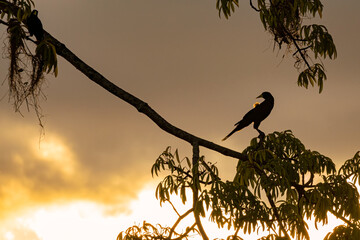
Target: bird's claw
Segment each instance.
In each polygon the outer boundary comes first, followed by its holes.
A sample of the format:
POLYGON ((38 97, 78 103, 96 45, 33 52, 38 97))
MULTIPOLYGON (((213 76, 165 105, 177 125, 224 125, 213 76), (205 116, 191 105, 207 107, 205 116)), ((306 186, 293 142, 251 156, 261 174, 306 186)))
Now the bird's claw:
POLYGON ((264 133, 260 131, 259 134, 258 139, 259 137, 259 147, 262 146, 263 141, 264 143, 265 138, 265 134, 264 133))
POLYGON ((261 132, 258 137, 261 139, 264 139, 265 138, 265 134, 262 132, 261 132))
POLYGON ((259 136, 257 137, 261 140, 264 140, 265 136, 265 133, 258 129, 255 129, 259 132, 259 136))

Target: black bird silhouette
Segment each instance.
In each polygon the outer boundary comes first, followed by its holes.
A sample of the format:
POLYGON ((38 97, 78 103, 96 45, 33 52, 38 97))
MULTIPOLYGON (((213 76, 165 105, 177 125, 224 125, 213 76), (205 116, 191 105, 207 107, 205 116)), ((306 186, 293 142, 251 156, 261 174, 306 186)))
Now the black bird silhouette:
POLYGON ((270 92, 264 92, 259 96, 256 98, 264 98, 265 100, 259 104, 259 103, 254 104, 254 108, 252 109, 246 114, 245 115, 242 120, 235 124, 235 129, 226 136, 222 141, 224 141, 228 138, 234 133, 246 127, 252 123, 254 123, 253 127, 258 131, 260 135, 258 136, 262 137, 266 136, 265 135, 262 131, 258 129, 261 122, 269 115, 273 108, 274 104, 274 99, 270 92))
POLYGON ((43 38, 43 34, 44 32, 42 24, 39 18, 38 17, 38 12, 37 10, 33 10, 30 15, 27 19, 26 24, 30 34, 30 36, 36 35, 35 36, 37 40, 37 41, 41 41, 43 38))

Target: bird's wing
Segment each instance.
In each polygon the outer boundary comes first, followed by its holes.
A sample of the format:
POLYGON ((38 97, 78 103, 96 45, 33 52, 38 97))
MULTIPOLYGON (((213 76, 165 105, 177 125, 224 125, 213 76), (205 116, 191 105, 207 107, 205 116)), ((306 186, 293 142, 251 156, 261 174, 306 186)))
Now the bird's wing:
POLYGON ((253 120, 258 113, 259 107, 258 105, 257 107, 252 109, 247 113, 244 115, 243 119, 236 123, 235 126, 246 124, 248 124, 244 126, 250 125, 249 124, 254 121, 253 120))

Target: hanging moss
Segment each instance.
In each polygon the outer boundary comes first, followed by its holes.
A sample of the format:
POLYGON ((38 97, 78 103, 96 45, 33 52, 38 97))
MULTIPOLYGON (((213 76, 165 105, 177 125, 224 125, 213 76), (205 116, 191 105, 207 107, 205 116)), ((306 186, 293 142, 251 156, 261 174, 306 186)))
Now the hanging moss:
POLYGON ((16 19, 11 19, 9 22, 8 32, 9 34, 9 44, 8 49, 10 61, 8 80, 9 82, 10 95, 14 100, 14 104, 16 109, 18 109, 22 103, 24 99, 24 95, 26 91, 27 86, 27 82, 23 82, 22 78, 23 68, 21 67, 22 59, 26 53, 25 46, 23 40, 25 33, 21 26, 20 22, 16 19))
POLYGON ((44 78, 44 63, 42 59, 42 55, 41 55, 37 53, 36 55, 32 57, 32 74, 31 72, 29 91, 31 93, 36 93, 39 89, 40 91, 42 81, 44 78))

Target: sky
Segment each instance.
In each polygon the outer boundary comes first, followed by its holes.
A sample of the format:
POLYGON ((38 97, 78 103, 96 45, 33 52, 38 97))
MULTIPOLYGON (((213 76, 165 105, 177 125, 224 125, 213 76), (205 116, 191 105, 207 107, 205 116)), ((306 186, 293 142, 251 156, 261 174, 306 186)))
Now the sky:
MULTIPOLYGON (((258 133, 249 127, 234 135, 225 142, 220 141, 252 106, 260 92, 270 91, 275 99, 275 106, 270 116, 261 124, 260 129, 266 133, 290 129, 307 147, 331 158, 338 168, 360 149, 360 73, 359 16, 360 3, 354 0, 342 1, 329 0, 324 2, 323 18, 314 21, 327 27, 334 39, 339 56, 335 61, 324 60, 327 77, 323 91, 320 95, 317 88, 299 88, 296 83, 298 72, 294 67, 294 58, 283 50, 273 50, 274 44, 270 36, 263 28, 257 13, 251 9, 247 1, 240 1, 239 7, 230 19, 219 18, 214 1, 140 0, 136 1, 112 0, 103 1, 87 0, 36 0, 35 4, 45 29, 70 49, 79 57, 115 84, 146 102, 172 124, 195 135, 241 152, 258 133)), ((188 144, 164 132, 133 107, 111 95, 88 79, 59 56, 59 76, 47 75, 43 90, 45 97, 41 102, 44 127, 43 136, 34 112, 23 108, 20 114, 15 112, 8 98, 7 72, 9 61, 5 58, 6 28, 0 25, 0 35, 3 53, 0 62, 0 183, 0 240, 27 239, 33 240, 72 239, 115 239, 119 232, 134 224, 141 224, 143 220, 166 222, 175 217, 168 205, 161 208, 155 198, 155 186, 161 179, 152 177, 150 171, 152 164, 167 146, 178 149, 182 157, 190 157, 191 149, 188 144)), ((236 161, 202 148, 200 152, 208 161, 217 162, 221 177, 231 179, 235 171, 236 161)), ((316 232, 323 234, 331 230, 323 228, 316 232)))

